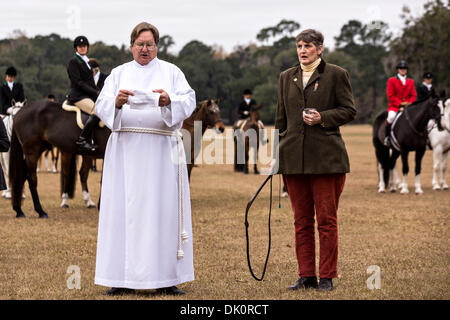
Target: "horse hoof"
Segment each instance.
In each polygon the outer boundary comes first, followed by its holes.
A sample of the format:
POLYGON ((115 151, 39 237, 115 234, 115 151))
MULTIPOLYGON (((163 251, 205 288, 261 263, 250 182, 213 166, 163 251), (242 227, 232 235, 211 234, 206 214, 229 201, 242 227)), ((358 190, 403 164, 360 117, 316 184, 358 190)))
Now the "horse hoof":
POLYGON ((417 192, 416 190, 415 194, 421 196, 419 195, 423 195, 424 192, 423 191, 419 191, 417 192))
POLYGON ((448 190, 449 188, 449 186, 447 185, 445 185, 441 188, 444 190, 448 190))
POLYGON ((88 205, 87 208, 90 209, 96 208, 96 205, 88 205))
POLYGON ((435 185, 431 188, 434 190, 440 190, 440 186, 439 185, 435 185))
POLYGON ((407 194, 410 192, 407 190, 402 190, 401 189, 400 194, 405 195, 403 194, 407 194))
POLYGON ((379 188, 378 193, 386 193, 386 190, 384 189, 380 189, 379 188))
POLYGON ((69 205, 65 204, 61 205, 61 208, 69 208, 69 205))
POLYGON ((22 214, 18 214, 17 213, 16 218, 26 218, 26 217, 22 212, 22 214))
POLYGON ((50 217, 48 215, 44 213, 45 214, 39 214, 39 218, 42 219, 40 218, 46 219, 50 217))

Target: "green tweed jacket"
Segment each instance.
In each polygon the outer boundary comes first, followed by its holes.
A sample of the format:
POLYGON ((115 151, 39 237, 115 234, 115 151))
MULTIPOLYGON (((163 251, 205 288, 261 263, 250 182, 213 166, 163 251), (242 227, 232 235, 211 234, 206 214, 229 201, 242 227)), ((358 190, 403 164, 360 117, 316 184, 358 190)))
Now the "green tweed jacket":
POLYGON ((313 174, 346 173, 350 171, 349 160, 345 145, 340 133, 339 127, 353 120, 356 115, 356 110, 350 82, 348 72, 339 66, 327 64, 323 59, 312 75, 304 90, 302 84, 302 71, 299 65, 282 72, 279 79, 278 100, 275 123, 275 128, 279 130, 279 152, 278 173, 287 174, 313 174), (312 126, 307 125, 303 122, 302 111, 307 107, 317 109, 321 116, 323 123, 312 126))

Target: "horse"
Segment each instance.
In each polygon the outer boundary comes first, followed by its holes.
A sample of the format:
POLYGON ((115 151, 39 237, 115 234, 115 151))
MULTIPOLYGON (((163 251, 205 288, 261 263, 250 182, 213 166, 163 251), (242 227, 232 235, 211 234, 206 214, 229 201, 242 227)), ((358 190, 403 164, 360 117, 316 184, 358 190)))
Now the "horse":
MULTIPOLYGON (((51 172, 55 173, 59 172, 57 170, 58 161, 60 153, 59 149, 55 148, 52 145, 52 148, 48 149, 45 151, 43 156, 45 168, 47 172, 51 172), (48 157, 50 153, 51 159, 51 163, 52 167, 51 169, 49 165, 49 161, 48 157)), ((38 161, 37 168, 37 172, 40 172, 40 169, 41 157, 38 161)))
MULTIPOLYGON (((8 110, 8 115, 3 118, 3 120, 7 133, 9 140, 11 140, 12 131, 13 123, 13 118, 21 108, 25 105, 27 101, 26 99, 22 102, 16 102, 13 98, 12 102, 12 106, 8 110)), ((0 162, 2 166, 4 173, 7 189, 3 191, 2 196, 7 199, 11 199, 11 185, 9 181, 9 163, 10 151, 1 153, 0 162)))
POLYGON ((379 179, 378 192, 384 193, 388 184, 391 192, 395 192, 396 188, 393 182, 393 171, 397 159, 401 154, 403 179, 401 185, 401 194, 409 193, 406 177, 409 171, 408 160, 408 155, 410 151, 416 151, 415 158, 415 193, 419 195, 423 193, 420 182, 421 162, 426 150, 427 138, 427 124, 430 119, 434 119, 439 123, 441 118, 440 110, 438 106, 439 97, 431 97, 426 100, 417 102, 400 111, 399 111, 392 125, 391 134, 391 138, 395 147, 388 148, 383 144, 385 133, 385 126, 387 115, 387 111, 383 111, 377 115, 374 121, 372 135, 372 139, 378 164, 378 169, 379 179))
POLYGON ((259 111, 262 107, 261 105, 250 107, 249 118, 242 121, 238 121, 234 128, 235 132, 234 139, 234 170, 240 172, 249 173, 248 165, 249 159, 249 153, 250 147, 253 147, 255 156, 254 173, 259 175, 259 172, 256 161, 259 148, 259 143, 260 137, 259 133, 260 125, 259 111), (242 150, 244 153, 244 159, 242 159, 242 150), (252 135, 254 139, 250 139, 252 135), (256 142, 256 145, 253 144, 256 142), (252 129, 252 131, 248 130, 252 129))
POLYGON ((439 131, 438 126, 435 120, 430 120, 428 124, 428 129, 429 133, 428 136, 431 147, 433 151, 433 168, 432 189, 435 190, 448 190, 449 188, 445 180, 445 175, 450 147, 450 99, 447 99, 444 106, 440 100, 439 105, 442 114, 441 123, 442 131, 439 131))
MULTIPOLYGON (((25 105, 15 116, 11 140, 9 173, 12 190, 12 206, 18 218, 26 217, 21 208, 21 197, 25 181, 27 179, 34 206, 34 210, 39 214, 39 218, 49 218, 41 205, 37 189, 37 177, 36 170, 37 162, 42 153, 53 145, 61 150, 61 191, 63 200, 60 206, 67 207, 67 198, 73 198, 75 189, 77 146, 75 142, 78 138, 81 131, 76 122, 76 113, 62 110, 62 104, 44 99, 25 105)), ((94 129, 94 140, 99 147, 95 154, 83 155, 83 162, 79 173, 85 200, 89 208, 93 205, 87 189, 87 179, 92 162, 92 158, 103 158, 108 138, 111 132, 107 127, 94 129)))
POLYGON ((194 166, 194 162, 200 151, 200 148, 195 148, 196 145, 201 147, 201 139, 203 135, 208 128, 215 128, 218 132, 223 133, 225 129, 221 116, 219 105, 219 99, 208 99, 198 103, 191 116, 184 120, 182 127, 190 135, 183 137, 183 141, 185 150, 190 150, 190 154, 186 152, 186 160, 189 180, 190 180, 191 172, 194 166), (195 135, 195 121, 201 121, 201 135, 195 135), (200 141, 195 141, 195 138, 200 139, 200 141))

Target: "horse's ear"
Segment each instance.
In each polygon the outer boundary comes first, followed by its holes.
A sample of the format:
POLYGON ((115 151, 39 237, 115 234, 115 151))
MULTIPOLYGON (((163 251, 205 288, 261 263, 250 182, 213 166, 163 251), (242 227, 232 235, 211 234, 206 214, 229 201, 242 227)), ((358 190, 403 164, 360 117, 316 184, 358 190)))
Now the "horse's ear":
POLYGON ((207 101, 207 106, 210 106, 212 103, 211 99, 209 97, 207 101))
POLYGON ((220 100, 220 98, 218 98, 214 100, 215 104, 219 104, 220 100))
POLYGON ((27 103, 27 99, 26 98, 23 102, 23 106, 24 105, 27 103))
POLYGON ((443 99, 444 99, 446 95, 446 91, 444 90, 442 90, 439 95, 440 98, 443 99))
POLYGON ((15 99, 13 98, 11 101, 11 106, 14 106, 16 103, 15 99))

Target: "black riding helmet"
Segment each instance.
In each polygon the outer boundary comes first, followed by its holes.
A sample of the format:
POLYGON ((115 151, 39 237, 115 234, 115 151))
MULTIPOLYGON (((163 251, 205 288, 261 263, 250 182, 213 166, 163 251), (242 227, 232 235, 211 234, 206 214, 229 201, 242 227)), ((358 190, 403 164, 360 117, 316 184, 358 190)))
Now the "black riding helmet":
POLYGON ((77 46, 86 45, 89 47, 89 43, 88 39, 84 36, 79 36, 75 38, 74 43, 74 48, 76 49, 77 46))
POLYGON ((397 64, 396 69, 408 69, 408 65, 407 65, 406 61, 402 60, 400 60, 397 64))
POLYGON ((14 77, 17 76, 17 70, 12 66, 10 67, 8 67, 5 73, 5 75, 14 76, 14 77))
POLYGON ((430 72, 425 72, 423 75, 423 79, 432 79, 433 77, 432 73, 430 72))

